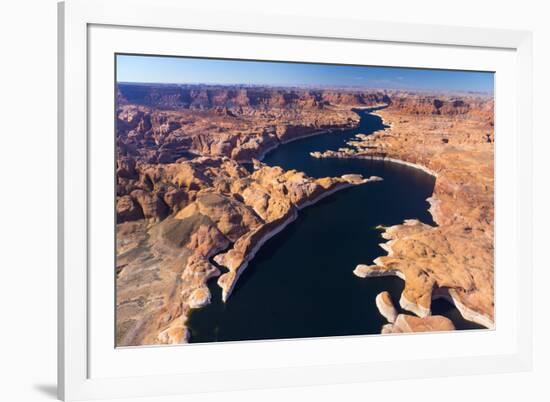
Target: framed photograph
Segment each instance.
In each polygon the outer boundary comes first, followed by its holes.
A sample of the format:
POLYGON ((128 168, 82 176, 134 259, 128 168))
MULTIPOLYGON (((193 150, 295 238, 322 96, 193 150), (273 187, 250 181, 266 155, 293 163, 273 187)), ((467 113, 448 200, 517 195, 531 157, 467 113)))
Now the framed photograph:
POLYGON ((179 1, 71 0, 59 4, 59 395, 63 400, 158 396, 182 393, 530 370, 531 364, 531 34, 527 32, 283 16, 206 13, 185 9, 179 1))

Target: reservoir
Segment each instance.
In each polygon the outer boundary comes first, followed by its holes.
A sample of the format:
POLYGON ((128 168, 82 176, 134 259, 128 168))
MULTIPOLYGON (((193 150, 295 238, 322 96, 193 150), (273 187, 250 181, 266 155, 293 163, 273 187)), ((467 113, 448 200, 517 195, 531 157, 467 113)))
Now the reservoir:
MULTIPOLYGON (((212 295, 212 304, 191 312, 187 324, 191 332, 190 343, 377 334, 386 322, 375 305, 375 295, 385 290, 389 292, 398 311, 403 312, 397 305, 405 283, 397 277, 359 278, 352 273, 357 264, 372 264, 373 259, 387 253, 378 245, 385 241, 376 227, 380 225, 389 226, 402 223, 406 219, 416 219, 434 226, 426 199, 432 195, 435 178, 420 170, 386 161, 351 159, 315 159, 308 154, 314 151, 338 150, 357 134, 369 134, 385 128, 381 118, 371 113, 372 110, 356 110, 361 119, 357 128, 333 132, 305 138, 281 145, 266 155, 263 162, 269 165, 302 171, 313 177, 340 176, 344 174, 360 174, 365 177, 380 176, 385 180, 344 189, 300 211, 298 218, 277 235, 263 245, 239 279, 228 301, 223 304, 220 289, 216 283, 217 278, 210 280, 208 285, 212 295)), ((476 329, 484 327, 464 320, 454 306, 443 299, 432 302, 432 313, 446 316, 452 320, 457 329, 476 329)))

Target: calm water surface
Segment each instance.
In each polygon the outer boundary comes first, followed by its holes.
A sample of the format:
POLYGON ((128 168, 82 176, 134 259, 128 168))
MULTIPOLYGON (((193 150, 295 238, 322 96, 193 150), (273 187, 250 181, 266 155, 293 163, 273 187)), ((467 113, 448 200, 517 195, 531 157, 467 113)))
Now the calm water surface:
MULTIPOLYGON (((359 133, 367 134, 385 128, 380 118, 365 111, 356 111, 362 117, 358 128, 301 139, 281 146, 264 157, 265 164, 303 171, 313 177, 339 176, 348 173, 357 173, 367 177, 373 175, 383 177, 384 181, 369 183, 340 191, 315 204, 300 211, 298 219, 265 244, 255 256, 239 279, 227 303, 221 302, 221 291, 214 279, 209 282, 213 302, 204 308, 192 311, 188 321, 192 342, 230 341, 371 334, 378 334, 386 322, 376 309, 375 298, 380 291, 389 291, 397 307, 404 282, 396 277, 361 279, 352 273, 357 264, 371 264, 373 259, 386 253, 378 245, 384 241, 375 226, 400 224, 405 219, 414 218, 428 224, 433 224, 426 200, 433 192, 435 179, 422 171, 388 162, 347 159, 316 159, 309 156, 309 152, 331 150, 346 146, 345 142, 359 133)), ((458 329, 482 328, 475 324, 464 320, 453 306, 444 300, 436 300, 432 306, 433 313, 445 315, 452 320, 458 329)))

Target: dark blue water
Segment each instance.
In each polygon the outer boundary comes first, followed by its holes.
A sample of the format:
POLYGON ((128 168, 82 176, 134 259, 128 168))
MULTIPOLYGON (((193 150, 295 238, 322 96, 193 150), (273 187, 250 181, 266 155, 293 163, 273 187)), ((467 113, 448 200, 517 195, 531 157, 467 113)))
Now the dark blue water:
MULTIPOLYGON (((383 240, 376 226, 402 223, 404 219, 414 218, 433 225, 426 200, 433 192, 435 179, 422 171, 389 162, 352 159, 315 159, 308 155, 313 151, 337 150, 358 133, 368 134, 385 128, 380 118, 365 111, 356 111, 362 117, 358 128, 306 138, 280 146, 264 158, 265 164, 303 171, 313 177, 338 176, 348 173, 357 173, 367 177, 373 175, 383 177, 384 181, 371 183, 342 190, 300 212, 298 219, 264 245, 242 275, 227 303, 221 302, 221 292, 214 279, 209 282, 213 302, 204 308, 192 311, 188 321, 192 342, 232 341, 371 334, 378 334, 385 321, 375 306, 375 295, 384 290, 389 291, 397 307, 404 282, 396 277, 361 279, 352 273, 357 264, 371 264, 373 259, 386 253, 378 246, 383 240)), ((480 327, 463 319, 453 305, 443 300, 436 300, 432 305, 433 314, 442 314, 450 318, 458 329, 471 329, 480 327)))

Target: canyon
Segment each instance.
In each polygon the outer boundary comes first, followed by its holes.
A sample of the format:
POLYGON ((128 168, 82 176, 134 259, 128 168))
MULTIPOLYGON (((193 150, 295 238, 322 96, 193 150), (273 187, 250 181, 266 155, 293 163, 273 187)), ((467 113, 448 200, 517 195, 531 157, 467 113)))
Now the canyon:
POLYGON ((376 259, 372 265, 359 265, 354 272, 361 277, 385 275, 396 275, 405 279, 405 289, 400 300, 400 306, 422 317, 430 316, 431 300, 440 297, 450 299, 465 318, 489 328, 494 328, 494 107, 492 99, 473 99, 448 101, 393 97, 391 106, 377 112, 390 127, 386 130, 348 142, 348 146, 336 152, 316 153, 315 158, 350 158, 383 159, 411 165, 437 177, 433 196, 429 198, 431 213, 437 226, 426 225, 416 220, 407 220, 401 224, 383 228, 382 237, 388 241, 380 245, 389 253, 376 259))
POLYGON ((287 169, 261 162, 268 153, 291 142, 318 135, 336 136, 359 125, 358 109, 373 109, 391 128, 365 136, 359 134, 340 150, 303 154, 303 158, 393 159, 418 166, 437 177, 430 210, 437 227, 413 219, 381 229, 387 255, 375 259, 372 265, 358 265, 354 271, 360 278, 394 274, 406 280, 399 306, 419 316, 397 315, 379 331, 386 333, 454 329, 446 317, 431 316, 430 305, 435 298, 449 299, 466 319, 493 328, 493 152, 492 99, 476 96, 438 96, 385 91, 317 90, 289 88, 124 84, 117 85, 116 136, 117 153, 116 236, 116 346, 186 343, 194 337, 188 326, 189 314, 212 303, 211 283, 221 289, 221 300, 228 302, 239 278, 262 245, 298 218, 300 211, 341 190, 362 186, 371 186, 384 178, 348 172, 316 178, 296 169, 287 169))

